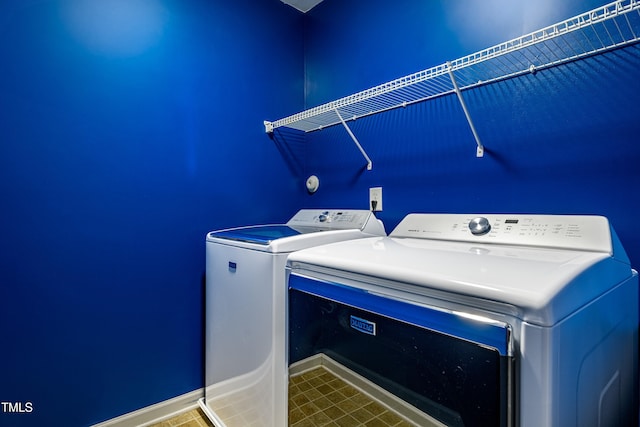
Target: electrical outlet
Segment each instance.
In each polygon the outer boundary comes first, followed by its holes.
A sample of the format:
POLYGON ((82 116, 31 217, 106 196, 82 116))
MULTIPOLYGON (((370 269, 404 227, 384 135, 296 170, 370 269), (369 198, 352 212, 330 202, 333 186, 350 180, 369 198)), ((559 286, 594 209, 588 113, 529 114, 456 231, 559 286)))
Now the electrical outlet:
POLYGON ((373 211, 382 211, 382 187, 374 187, 369 189, 369 197, 370 201, 369 208, 373 211))

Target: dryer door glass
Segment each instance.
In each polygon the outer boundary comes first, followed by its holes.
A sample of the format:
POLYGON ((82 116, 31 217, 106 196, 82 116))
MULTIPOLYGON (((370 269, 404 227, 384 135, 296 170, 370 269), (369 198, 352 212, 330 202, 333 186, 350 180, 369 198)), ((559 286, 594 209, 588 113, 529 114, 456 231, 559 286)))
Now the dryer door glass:
POLYGON ((359 289, 291 274, 289 281, 289 358, 290 364, 321 353, 369 380, 439 421, 449 426, 508 426, 513 418, 511 411, 513 395, 513 358, 508 353, 511 336, 508 325, 478 323, 449 312, 374 295, 359 289))

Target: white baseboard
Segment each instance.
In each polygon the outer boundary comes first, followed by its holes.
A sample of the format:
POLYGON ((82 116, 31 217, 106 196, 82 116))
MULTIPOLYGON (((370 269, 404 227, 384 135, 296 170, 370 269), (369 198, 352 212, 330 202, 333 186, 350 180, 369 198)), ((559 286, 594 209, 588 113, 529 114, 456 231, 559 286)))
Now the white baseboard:
POLYGON ((198 400, 204 396, 204 389, 201 388, 162 402, 152 405, 94 425, 91 427, 142 427, 151 425, 185 412, 198 408, 198 400))

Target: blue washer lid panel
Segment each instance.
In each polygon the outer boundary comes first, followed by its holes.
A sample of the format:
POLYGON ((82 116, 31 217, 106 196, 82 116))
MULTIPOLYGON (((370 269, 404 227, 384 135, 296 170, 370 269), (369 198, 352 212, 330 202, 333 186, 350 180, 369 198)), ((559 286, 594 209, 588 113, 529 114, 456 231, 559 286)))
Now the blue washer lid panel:
POLYGON ((302 234, 301 232, 285 225, 267 225, 263 226, 246 227, 211 232, 209 235, 211 237, 246 242, 264 245, 269 245, 272 241, 283 238, 302 234))

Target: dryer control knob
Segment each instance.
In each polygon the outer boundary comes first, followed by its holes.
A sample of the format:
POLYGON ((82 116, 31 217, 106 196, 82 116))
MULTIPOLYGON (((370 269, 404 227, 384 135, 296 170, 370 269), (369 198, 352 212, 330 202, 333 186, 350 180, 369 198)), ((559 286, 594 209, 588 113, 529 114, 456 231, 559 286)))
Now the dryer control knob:
POLYGON ((469 223, 469 229, 473 235, 480 236, 486 234, 491 230, 491 226, 487 218, 483 217, 479 217, 472 219, 469 223))

